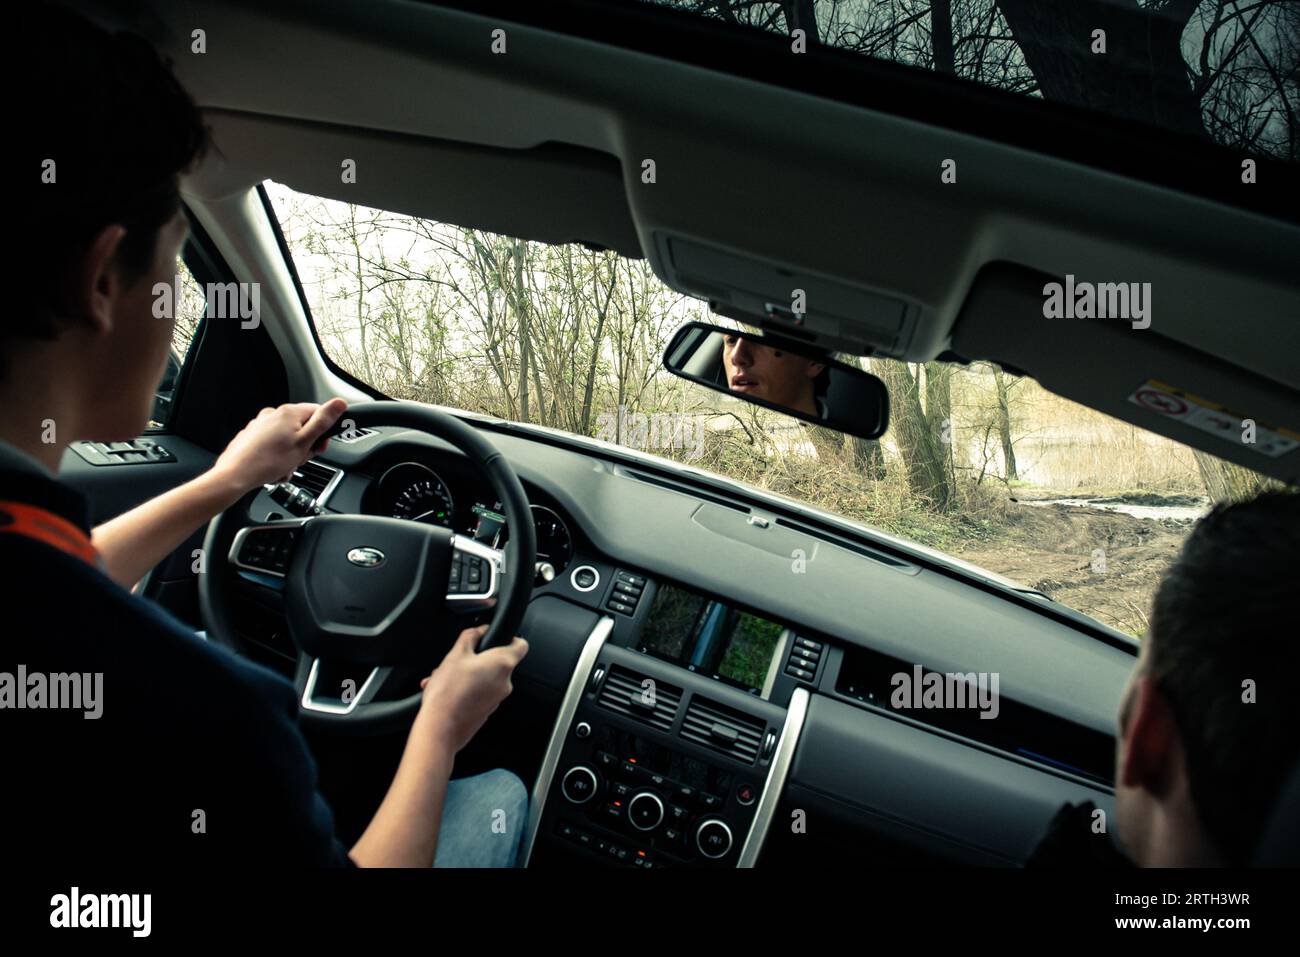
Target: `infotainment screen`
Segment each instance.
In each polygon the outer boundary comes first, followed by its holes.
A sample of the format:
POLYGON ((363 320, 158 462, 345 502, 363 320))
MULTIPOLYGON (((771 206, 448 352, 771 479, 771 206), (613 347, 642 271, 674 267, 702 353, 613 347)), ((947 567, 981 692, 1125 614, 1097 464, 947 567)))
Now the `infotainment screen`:
POLYGON ((675 662, 689 669, 743 688, 754 694, 762 694, 772 660, 781 642, 784 626, 734 608, 720 601, 669 584, 661 584, 657 590, 639 646, 639 650, 675 662))

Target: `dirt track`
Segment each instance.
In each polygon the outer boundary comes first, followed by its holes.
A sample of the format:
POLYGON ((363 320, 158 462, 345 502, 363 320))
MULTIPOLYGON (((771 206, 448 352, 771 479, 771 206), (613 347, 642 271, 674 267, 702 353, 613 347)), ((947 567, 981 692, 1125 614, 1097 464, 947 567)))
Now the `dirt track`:
MULTIPOLYGON (((1190 531, 1190 520, 1137 518, 1130 515, 1065 504, 1028 505, 1023 501, 1012 504, 1005 540, 995 546, 955 552, 959 557, 1014 579, 1117 628, 1140 636, 1145 632, 1148 613, 1156 585, 1190 531), (1103 550, 1098 559, 1093 558, 1096 549, 1103 550)), ((1161 504, 1159 497, 1151 496, 1144 504, 1161 504)), ((1162 500, 1171 506, 1185 503, 1162 500)))

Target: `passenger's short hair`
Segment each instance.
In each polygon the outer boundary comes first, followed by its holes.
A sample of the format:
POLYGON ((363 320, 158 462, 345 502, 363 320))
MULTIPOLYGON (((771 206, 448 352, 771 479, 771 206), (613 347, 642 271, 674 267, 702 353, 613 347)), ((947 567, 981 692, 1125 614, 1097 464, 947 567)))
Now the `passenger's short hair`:
POLYGON ((1300 639, 1297 583, 1300 579, 1300 495, 1293 491, 1268 491, 1242 503, 1220 503, 1200 520, 1157 590, 1150 625, 1148 672, 1170 701, 1186 750, 1191 795, 1208 835, 1231 865, 1248 865, 1281 788, 1300 753, 1300 715, 1292 684, 1300 670, 1300 639), (1253 700, 1248 704, 1247 686, 1253 688, 1253 700))

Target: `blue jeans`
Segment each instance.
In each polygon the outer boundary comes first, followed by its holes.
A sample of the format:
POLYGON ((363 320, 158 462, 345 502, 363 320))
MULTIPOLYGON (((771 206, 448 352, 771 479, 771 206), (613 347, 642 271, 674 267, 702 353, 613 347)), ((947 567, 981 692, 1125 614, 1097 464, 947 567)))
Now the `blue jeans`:
POLYGON ((515 868, 528 816, 529 796, 526 787, 516 774, 499 768, 473 776, 449 781, 437 841, 434 868, 515 868))
MULTIPOLYGON (((440 868, 515 868, 527 820, 529 799, 528 790, 518 776, 504 769, 495 769, 472 777, 450 780, 446 793, 433 866, 440 868)), ((207 641, 206 631, 197 631, 197 637, 207 641)))

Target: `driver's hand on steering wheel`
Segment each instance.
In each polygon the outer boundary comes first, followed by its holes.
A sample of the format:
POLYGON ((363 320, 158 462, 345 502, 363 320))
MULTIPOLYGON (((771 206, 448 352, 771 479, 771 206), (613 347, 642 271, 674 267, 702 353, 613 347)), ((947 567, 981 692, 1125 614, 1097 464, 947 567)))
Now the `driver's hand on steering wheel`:
POLYGON ((276 408, 265 407, 232 439, 213 466, 213 472, 223 477, 242 494, 260 485, 283 481, 313 455, 324 450, 327 440, 323 438, 347 410, 347 402, 336 397, 322 404, 308 402, 284 404, 276 408))
POLYGON ((476 652, 476 646, 490 626, 483 625, 464 630, 438 667, 421 682, 423 697, 417 724, 425 724, 429 732, 442 739, 454 754, 464 747, 512 690, 511 675, 528 651, 528 642, 516 635, 511 644, 476 652))

